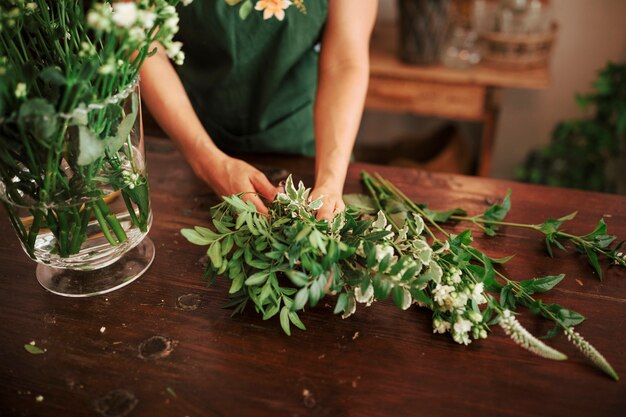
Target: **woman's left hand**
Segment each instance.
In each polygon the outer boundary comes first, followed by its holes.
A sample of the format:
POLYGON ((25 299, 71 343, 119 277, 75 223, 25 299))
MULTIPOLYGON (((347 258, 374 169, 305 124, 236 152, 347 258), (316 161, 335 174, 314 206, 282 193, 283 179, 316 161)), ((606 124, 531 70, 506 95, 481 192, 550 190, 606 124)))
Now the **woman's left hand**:
POLYGON ((335 213, 345 210, 345 205, 343 201, 341 192, 337 192, 331 189, 323 187, 315 187, 311 194, 311 199, 314 200, 321 197, 323 202, 322 206, 318 211, 316 216, 317 220, 331 220, 335 213))

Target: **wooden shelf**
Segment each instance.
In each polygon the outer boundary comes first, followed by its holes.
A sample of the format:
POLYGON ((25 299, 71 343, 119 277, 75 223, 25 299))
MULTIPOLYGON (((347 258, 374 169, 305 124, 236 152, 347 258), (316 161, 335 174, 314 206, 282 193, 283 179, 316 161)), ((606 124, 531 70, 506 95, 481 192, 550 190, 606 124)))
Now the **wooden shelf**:
POLYGON ((381 77, 389 77, 441 83, 448 83, 469 84, 507 88, 544 89, 550 86, 550 76, 548 67, 516 70, 508 70, 491 67, 481 64, 465 70, 451 69, 439 64, 431 66, 419 66, 406 64, 400 61, 397 55, 398 48, 397 43, 398 31, 396 26, 392 24, 382 24, 375 27, 372 37, 370 55, 370 72, 372 76, 381 77))

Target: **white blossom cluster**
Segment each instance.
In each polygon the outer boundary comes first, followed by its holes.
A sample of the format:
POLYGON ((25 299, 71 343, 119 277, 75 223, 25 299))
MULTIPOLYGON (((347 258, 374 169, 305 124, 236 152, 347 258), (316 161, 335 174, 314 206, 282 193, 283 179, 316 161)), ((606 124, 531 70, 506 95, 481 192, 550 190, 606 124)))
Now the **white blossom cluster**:
POLYGON ((568 339, 571 342, 588 358, 601 369, 610 375, 615 379, 617 379, 617 375, 611 366, 601 353, 582 337, 579 333, 575 331, 573 327, 571 327, 564 331, 568 339))
POLYGON ((34 13, 38 8, 37 3, 31 1, 19 0, 9 0, 10 7, 6 9, 0 5, 0 32, 4 26, 11 28, 15 26, 19 19, 24 16, 28 16, 34 13))
POLYGON ((130 189, 132 190, 133 189, 137 186, 142 185, 145 181, 145 177, 142 176, 136 173, 127 171, 123 171, 122 174, 124 184, 130 189))
POLYGON ((508 310, 504 310, 500 317, 499 325, 500 325, 508 336, 516 343, 522 347, 542 357, 554 360, 563 360, 567 359, 567 356, 547 345, 535 337, 522 326, 512 313, 508 310))
MULTIPOLYGON (((174 35, 179 31, 179 18, 174 6, 179 1, 153 0, 141 0, 133 2, 116 2, 112 5, 108 2, 96 3, 87 14, 87 24, 94 30, 104 32, 110 32, 123 39, 131 49, 138 49, 155 39, 159 40, 165 49, 167 54, 176 64, 181 65, 185 57, 181 43, 173 40, 174 35)), ((113 63, 107 61, 101 68, 101 73, 106 73, 113 68, 113 63)), ((191 0, 182 1, 183 5, 191 4, 191 0)))
POLYGON ((487 327, 478 306, 486 302, 483 283, 475 283, 470 279, 464 279, 462 271, 453 265, 445 268, 438 267, 442 272, 439 278, 434 277, 431 287, 432 291, 434 317, 433 322, 433 333, 440 333, 450 332, 457 343, 468 345, 472 339, 483 339, 487 337, 487 327))

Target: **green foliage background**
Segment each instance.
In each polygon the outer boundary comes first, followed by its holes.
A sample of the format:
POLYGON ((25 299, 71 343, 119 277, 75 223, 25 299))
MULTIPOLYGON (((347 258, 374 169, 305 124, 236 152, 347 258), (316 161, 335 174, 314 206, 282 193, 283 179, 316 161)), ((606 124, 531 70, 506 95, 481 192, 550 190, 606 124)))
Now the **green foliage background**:
POLYGON ((609 62, 606 67, 599 71, 598 78, 593 82, 594 92, 576 96, 577 103, 583 109, 593 109, 592 115, 586 118, 563 121, 557 125, 553 132, 550 144, 541 149, 532 151, 528 156, 524 164, 517 169, 516 178, 521 181, 539 184, 612 193, 626 193, 626 170, 623 163, 626 158, 626 63, 615 64, 609 62))

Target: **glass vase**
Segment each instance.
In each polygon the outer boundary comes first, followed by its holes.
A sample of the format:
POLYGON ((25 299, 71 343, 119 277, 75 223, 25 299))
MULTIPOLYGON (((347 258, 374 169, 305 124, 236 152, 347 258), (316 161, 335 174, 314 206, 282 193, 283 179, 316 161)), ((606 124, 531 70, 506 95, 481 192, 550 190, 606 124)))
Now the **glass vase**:
POLYGON ((70 114, 57 113, 41 99, 32 99, 23 103, 15 115, 0 122, 0 199, 25 252, 38 263, 36 275, 41 286, 56 294, 74 297, 83 297, 106 293, 129 284, 145 272, 154 259, 154 245, 147 236, 152 221, 143 137, 139 85, 137 81, 102 102, 79 106, 70 114))

